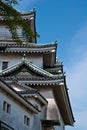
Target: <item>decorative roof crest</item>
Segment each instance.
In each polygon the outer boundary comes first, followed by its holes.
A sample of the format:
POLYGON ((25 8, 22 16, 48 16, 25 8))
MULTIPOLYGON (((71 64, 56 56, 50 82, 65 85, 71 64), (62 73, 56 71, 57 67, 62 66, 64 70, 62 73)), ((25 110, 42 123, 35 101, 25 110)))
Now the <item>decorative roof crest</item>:
POLYGON ((23 57, 21 61, 22 62, 26 62, 27 61, 26 54, 24 52, 23 57))

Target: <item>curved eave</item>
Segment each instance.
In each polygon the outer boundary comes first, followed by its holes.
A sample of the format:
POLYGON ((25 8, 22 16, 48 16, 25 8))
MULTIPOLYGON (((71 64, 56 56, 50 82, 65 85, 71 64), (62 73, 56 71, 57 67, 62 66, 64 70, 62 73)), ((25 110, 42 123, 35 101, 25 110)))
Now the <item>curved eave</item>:
POLYGON ((60 78, 61 79, 52 79, 48 78, 46 81, 46 79, 42 80, 37 80, 25 81, 27 80, 23 81, 28 85, 35 86, 40 86, 38 85, 42 86, 43 84, 43 86, 48 85, 52 85, 50 86, 55 85, 53 86, 58 85, 59 85, 64 82, 64 80, 60 78))
POLYGON ((30 13, 32 14, 21 14, 21 16, 26 22, 26 20, 29 21, 34 20, 35 16, 34 18, 34 12, 30 13))
POLYGON ((35 53, 36 51, 41 52, 43 52, 43 50, 47 51, 51 51, 56 50, 57 43, 56 45, 56 43, 48 44, 40 44, 32 43, 28 43, 25 41, 22 45, 14 43, 13 41, 13 43, 8 41, 7 42, 3 41, 1 41, 0 46, 1 47, 6 47, 5 51, 14 52, 21 52, 22 51, 31 52, 31 51, 35 53))
POLYGON ((54 96, 56 100, 58 106, 63 119, 65 125, 69 125, 73 126, 74 122, 75 122, 72 111, 70 102, 67 90, 66 91, 65 85, 61 85, 57 87, 55 87, 57 88, 53 90, 54 92, 54 96))
POLYGON ((33 10, 25 12, 26 11, 21 11, 20 13, 20 11, 18 12, 22 15, 29 15, 35 12, 35 9, 33 9, 33 10))
POLYGON ((12 48, 16 47, 19 48, 17 47, 22 48, 39 48, 52 47, 56 46, 58 44, 55 42, 51 43, 39 44, 34 43, 24 42, 24 43, 20 45, 21 44, 17 44, 11 40, 12 41, 0 41, 0 46, 5 46, 6 45, 8 47, 14 47, 12 48))
MULTIPOLYGON (((34 9, 28 12, 20 12, 17 10, 20 14, 22 18, 26 20, 27 18, 27 20, 31 20, 31 17, 34 17, 35 10, 34 9)), ((4 16, 0 16, 0 21, 5 21, 3 17, 4 16)))
POLYGON ((17 11, 22 15, 20 16, 25 16, 34 14, 36 11, 35 9, 31 10, 26 12, 24 11, 19 12, 21 11, 17 11))
MULTIPOLYGON (((23 77, 16 76, 17 79, 19 83, 23 83, 22 82, 26 84, 28 86, 30 86, 34 88, 35 87, 39 88, 37 87, 41 88, 39 87, 47 87, 48 86, 55 87, 64 83, 64 78, 60 78, 62 77, 51 79, 53 78, 43 78, 39 77, 41 78, 38 77, 34 78, 33 76, 32 78, 26 77, 27 78, 23 77)), ((9 83, 13 81, 12 80, 15 78, 11 76, 12 77, 2 77, 2 79, 9 83)))
POLYGON ((1 53, 4 53, 2 52, 7 53, 25 53, 38 54, 51 54, 53 49, 54 48, 42 48, 44 49, 40 48, 38 49, 36 48, 6 48, 5 50, 1 50, 1 53))

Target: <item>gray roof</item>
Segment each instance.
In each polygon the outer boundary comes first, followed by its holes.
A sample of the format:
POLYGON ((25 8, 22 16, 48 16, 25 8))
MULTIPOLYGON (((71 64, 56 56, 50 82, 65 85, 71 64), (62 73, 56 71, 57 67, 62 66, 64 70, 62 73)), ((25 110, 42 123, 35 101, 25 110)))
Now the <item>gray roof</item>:
MULTIPOLYGON (((63 76, 63 74, 55 75, 54 75, 39 67, 34 64, 29 62, 26 58, 24 58, 21 60, 22 61, 12 66, 7 68, 8 69, 1 70, 0 75, 1 77, 6 76, 10 76, 10 75, 14 73, 12 72, 14 72, 19 69, 19 68, 23 66, 27 67, 27 69, 28 69, 40 77, 48 78, 53 79, 57 78, 55 79, 57 79, 63 76)), ((25 75, 25 77, 26 77, 26 76, 25 75)), ((32 77, 32 76, 31 75, 31 77, 32 77)), ((33 75, 33 77, 34 77, 34 76, 33 75)))
POLYGON ((3 41, 0 41, 0 49, 1 47, 0 52, 4 53, 2 52, 9 52, 13 53, 11 52, 18 53, 16 52, 20 53, 18 52, 25 53, 52 53, 53 50, 57 51, 56 50, 57 44, 55 42, 50 44, 40 44, 25 42, 27 43, 23 42, 23 44, 19 45, 21 44, 17 44, 11 41, 5 41, 7 42, 3 41))

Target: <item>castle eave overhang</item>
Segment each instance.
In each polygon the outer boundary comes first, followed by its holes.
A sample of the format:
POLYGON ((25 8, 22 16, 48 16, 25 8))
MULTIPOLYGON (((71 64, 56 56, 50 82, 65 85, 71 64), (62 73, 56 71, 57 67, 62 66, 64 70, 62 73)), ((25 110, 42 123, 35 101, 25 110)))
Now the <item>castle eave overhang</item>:
POLYGON ((66 86, 65 87, 65 82, 64 84, 58 85, 59 86, 52 90, 55 92, 53 92, 56 102, 58 106, 63 119, 65 125, 69 125, 73 126, 75 121, 73 115, 70 102, 69 97, 66 86))
MULTIPOLYGON (((21 16, 24 20, 28 20, 29 21, 33 19, 34 19, 36 11, 35 10, 34 8, 33 10, 32 10, 28 12, 20 12, 18 11, 21 16)), ((4 21, 6 20, 2 17, 4 16, 0 16, 0 21, 4 21)))
POLYGON ((0 89, 4 90, 5 91, 14 98, 16 99, 21 103, 27 108, 34 113, 38 113, 40 111, 38 109, 29 102, 26 100, 14 90, 10 87, 7 83, 0 79, 0 89))
MULTIPOLYGON (((17 53, 52 53, 56 51, 56 43, 49 44, 45 44, 39 45, 38 43, 38 45, 34 43, 23 44, 21 45, 13 43, 13 44, 6 42, 8 43, 0 43, 0 47, 4 47, 5 48, 4 52, 17 53)), ((3 53, 3 49, 1 52, 3 53)))
POLYGON ((29 21, 34 19, 36 11, 35 10, 34 8, 33 10, 32 10, 28 12, 19 12, 24 20, 29 20, 29 21))
MULTIPOLYGON (((37 77, 28 77, 30 76, 24 77, 20 76, 16 76, 17 79, 19 83, 23 83, 22 82, 29 86, 29 85, 34 87, 35 86, 36 87, 37 86, 41 87, 39 86, 46 86, 44 85, 49 86, 55 87, 53 86, 58 85, 64 84, 64 80, 63 76, 58 78, 59 77, 55 78, 51 78, 37 77)), ((10 76, 6 77, 1 77, 2 79, 9 83, 13 82, 11 81, 14 80, 15 77, 13 76, 10 76)))

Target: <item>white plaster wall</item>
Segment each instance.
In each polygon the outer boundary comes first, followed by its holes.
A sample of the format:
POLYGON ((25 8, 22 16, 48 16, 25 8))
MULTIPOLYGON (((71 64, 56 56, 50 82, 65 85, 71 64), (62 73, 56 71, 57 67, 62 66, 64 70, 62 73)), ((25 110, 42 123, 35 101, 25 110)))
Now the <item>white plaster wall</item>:
MULTIPOLYGON (((52 88, 47 88, 45 89, 41 89, 40 92, 47 100, 49 105, 49 103, 50 100, 54 100, 55 101, 53 94, 52 88)), ((57 107, 57 112, 60 124, 60 126, 54 126, 55 130, 64 130, 65 128, 64 127, 64 123, 60 112, 58 106, 57 107)), ((56 102, 55 103, 56 105, 56 102)))
POLYGON ((58 108, 59 118, 60 126, 54 126, 55 130, 65 130, 65 126, 63 120, 59 111, 59 110, 58 108))
POLYGON ((28 130, 32 130, 32 129, 34 122, 34 114, 30 111, 24 108, 23 105, 18 103, 19 102, 15 100, 5 93, 0 90, 0 120, 4 122, 15 129, 16 130, 24 130, 24 129, 28 130), (11 103, 11 113, 9 114, 4 112, 3 109, 3 101, 5 101, 9 103, 10 105, 11 103), (24 115, 28 116, 30 119, 30 126, 26 126, 24 123, 24 115))
POLYGON ((41 55, 30 55, 30 54, 25 57, 31 62, 37 66, 41 68, 43 68, 43 56, 41 55))
POLYGON ((37 101, 39 100, 34 97, 29 97, 31 98, 27 98, 28 101, 32 103, 36 108, 37 106, 40 111, 41 111, 41 105, 39 101, 37 101))
MULTIPOLYGON (((3 61, 7 61, 8 63, 8 67, 10 67, 18 63, 22 60, 23 56, 23 54, 15 54, 9 53, 11 54, 4 53, 3 55, 1 52, 0 57, 0 70, 2 70, 2 63, 3 61)), ((33 56, 29 54, 27 55, 26 56, 27 60, 30 62, 31 62, 37 66, 41 68, 43 68, 43 58, 40 54, 40 57, 39 55, 37 56, 33 56)))
POLYGON ((47 99, 51 98, 55 98, 53 96, 53 92, 51 87, 46 88, 48 87, 44 88, 43 87, 40 91, 40 92, 43 96, 44 97, 47 99))
POLYGON ((37 104, 39 111, 40 109, 40 113, 39 113, 41 121, 42 119, 45 120, 46 118, 47 105, 41 105, 41 104, 38 100, 38 99, 34 97, 31 97, 26 99, 33 104, 35 107, 37 104))

